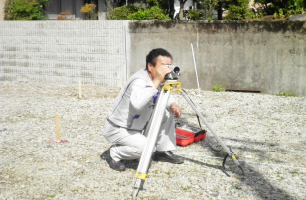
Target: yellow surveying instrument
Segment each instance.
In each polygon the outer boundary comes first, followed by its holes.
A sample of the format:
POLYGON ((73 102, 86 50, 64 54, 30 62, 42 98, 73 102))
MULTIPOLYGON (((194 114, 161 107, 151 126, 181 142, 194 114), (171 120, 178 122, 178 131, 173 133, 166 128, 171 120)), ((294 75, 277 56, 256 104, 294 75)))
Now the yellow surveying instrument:
POLYGON ((196 112, 198 116, 212 134, 213 134, 217 141, 227 153, 223 161, 222 170, 225 173, 229 176, 225 170, 225 162, 228 156, 231 156, 233 161, 241 170, 243 175, 244 173, 243 169, 236 158, 234 153, 226 146, 220 138, 214 131, 203 116, 198 110, 186 93, 181 87, 181 83, 177 81, 180 74, 180 68, 176 66, 168 65, 172 72, 165 77, 165 82, 163 83, 161 91, 159 95, 153 112, 150 119, 147 127, 144 134, 148 139, 139 161, 139 162, 135 176, 136 180, 133 186, 133 191, 132 196, 133 200, 136 200, 139 190, 142 188, 147 176, 148 169, 151 162, 151 158, 156 144, 157 139, 160 129, 162 121, 162 117, 165 110, 167 102, 171 92, 173 92, 174 89, 180 92, 180 93, 192 108, 196 112))

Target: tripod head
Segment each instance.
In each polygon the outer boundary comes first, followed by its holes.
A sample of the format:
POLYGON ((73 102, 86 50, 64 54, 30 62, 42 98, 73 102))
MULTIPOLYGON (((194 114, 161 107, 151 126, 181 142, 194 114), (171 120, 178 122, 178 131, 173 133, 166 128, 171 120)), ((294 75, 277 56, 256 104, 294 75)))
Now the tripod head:
POLYGON ((179 75, 180 75, 180 68, 177 66, 172 65, 168 65, 168 66, 171 71, 171 73, 170 73, 165 76, 165 79, 166 81, 171 80, 177 80, 179 75))

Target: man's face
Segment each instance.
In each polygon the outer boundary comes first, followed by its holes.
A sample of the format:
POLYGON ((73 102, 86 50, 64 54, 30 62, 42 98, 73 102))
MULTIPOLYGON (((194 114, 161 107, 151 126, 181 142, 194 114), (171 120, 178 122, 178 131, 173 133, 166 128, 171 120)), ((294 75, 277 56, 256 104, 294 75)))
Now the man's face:
POLYGON ((170 57, 162 56, 158 56, 156 59, 156 64, 155 68, 150 62, 148 65, 148 71, 149 71, 151 75, 151 79, 153 80, 156 75, 157 70, 161 67, 165 65, 172 65, 172 59, 170 57))

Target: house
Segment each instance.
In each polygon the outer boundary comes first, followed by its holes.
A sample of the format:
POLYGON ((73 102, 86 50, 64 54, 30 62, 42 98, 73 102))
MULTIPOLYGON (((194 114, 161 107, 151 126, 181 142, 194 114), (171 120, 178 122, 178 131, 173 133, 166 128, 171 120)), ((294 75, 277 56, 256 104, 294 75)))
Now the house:
MULTIPOLYGON (((70 18, 75 19, 85 19, 85 15, 84 14, 80 12, 81 7, 85 5, 86 3, 89 4, 93 4, 97 5, 96 10, 99 14, 98 20, 105 20, 106 18, 107 5, 106 0, 51 0, 48 4, 47 2, 46 9, 47 15, 50 20, 55 20, 59 16, 61 12, 68 12, 72 15, 71 16, 70 18)), ((122 0, 115 3, 114 2, 114 7, 119 7, 125 5, 129 5, 137 3, 145 2, 145 0, 144 1, 138 0, 122 0)), ((193 0, 189 0, 185 3, 184 10, 188 10, 195 7, 196 3, 195 4, 193 0)), ((174 5, 175 13, 174 17, 179 11, 180 7, 179 0, 174 0, 174 5)))
POLYGON ((77 19, 85 19, 85 14, 81 13, 80 9, 83 6, 87 3, 89 4, 93 4, 97 5, 97 8, 96 8, 99 13, 103 12, 103 5, 105 5, 105 0, 50 0, 46 5, 45 9, 47 13, 47 15, 50 20, 54 20, 57 19, 61 12, 62 13, 70 13, 71 15, 72 16, 68 18, 77 19))
MULTIPOLYGON (((47 4, 46 2, 45 8, 49 20, 56 20, 60 14, 60 13, 64 12, 69 13, 72 15, 68 17, 74 19, 81 19, 79 20, 85 19, 85 14, 81 13, 80 9, 83 6, 87 3, 88 4, 93 4, 97 5, 96 10, 99 14, 98 20, 105 20, 106 18, 107 12, 107 0, 50 0, 47 4)), ((143 2, 144 3, 147 1, 143 0, 116 0, 119 1, 113 0, 113 1, 117 3, 114 3, 114 7, 119 7, 125 5, 129 5, 143 2)), ((193 8, 197 8, 195 3, 194 0, 187 0, 187 1, 184 6, 184 10, 188 10, 193 8)), ((0 0, 0 21, 4 21, 4 8, 5 0, 0 0)), ((179 0, 172 0, 173 3, 174 1, 174 9, 175 11, 174 16, 179 13, 180 7, 179 0)))

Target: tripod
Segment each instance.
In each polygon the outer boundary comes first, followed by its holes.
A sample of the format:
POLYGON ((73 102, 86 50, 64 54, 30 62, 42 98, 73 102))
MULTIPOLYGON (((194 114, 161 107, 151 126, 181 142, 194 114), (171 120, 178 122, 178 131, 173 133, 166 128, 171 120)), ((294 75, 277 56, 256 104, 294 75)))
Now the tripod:
POLYGON ((242 168, 235 155, 231 150, 231 149, 226 146, 220 138, 214 131, 203 116, 194 105, 191 100, 188 96, 181 88, 181 83, 175 80, 167 79, 166 80, 162 88, 152 115, 149 122, 144 134, 148 138, 147 143, 141 155, 136 174, 135 176, 136 180, 133 186, 133 191, 132 196, 133 200, 136 200, 139 191, 142 187, 145 181, 151 160, 152 154, 154 150, 161 125, 162 120, 162 116, 166 108, 166 105, 171 92, 175 89, 180 92, 180 93, 197 114, 204 123, 210 132, 213 134, 217 141, 227 153, 223 161, 222 170, 224 172, 229 176, 225 170, 225 162, 228 156, 231 156, 234 162, 241 170, 244 175, 243 167, 242 168))

